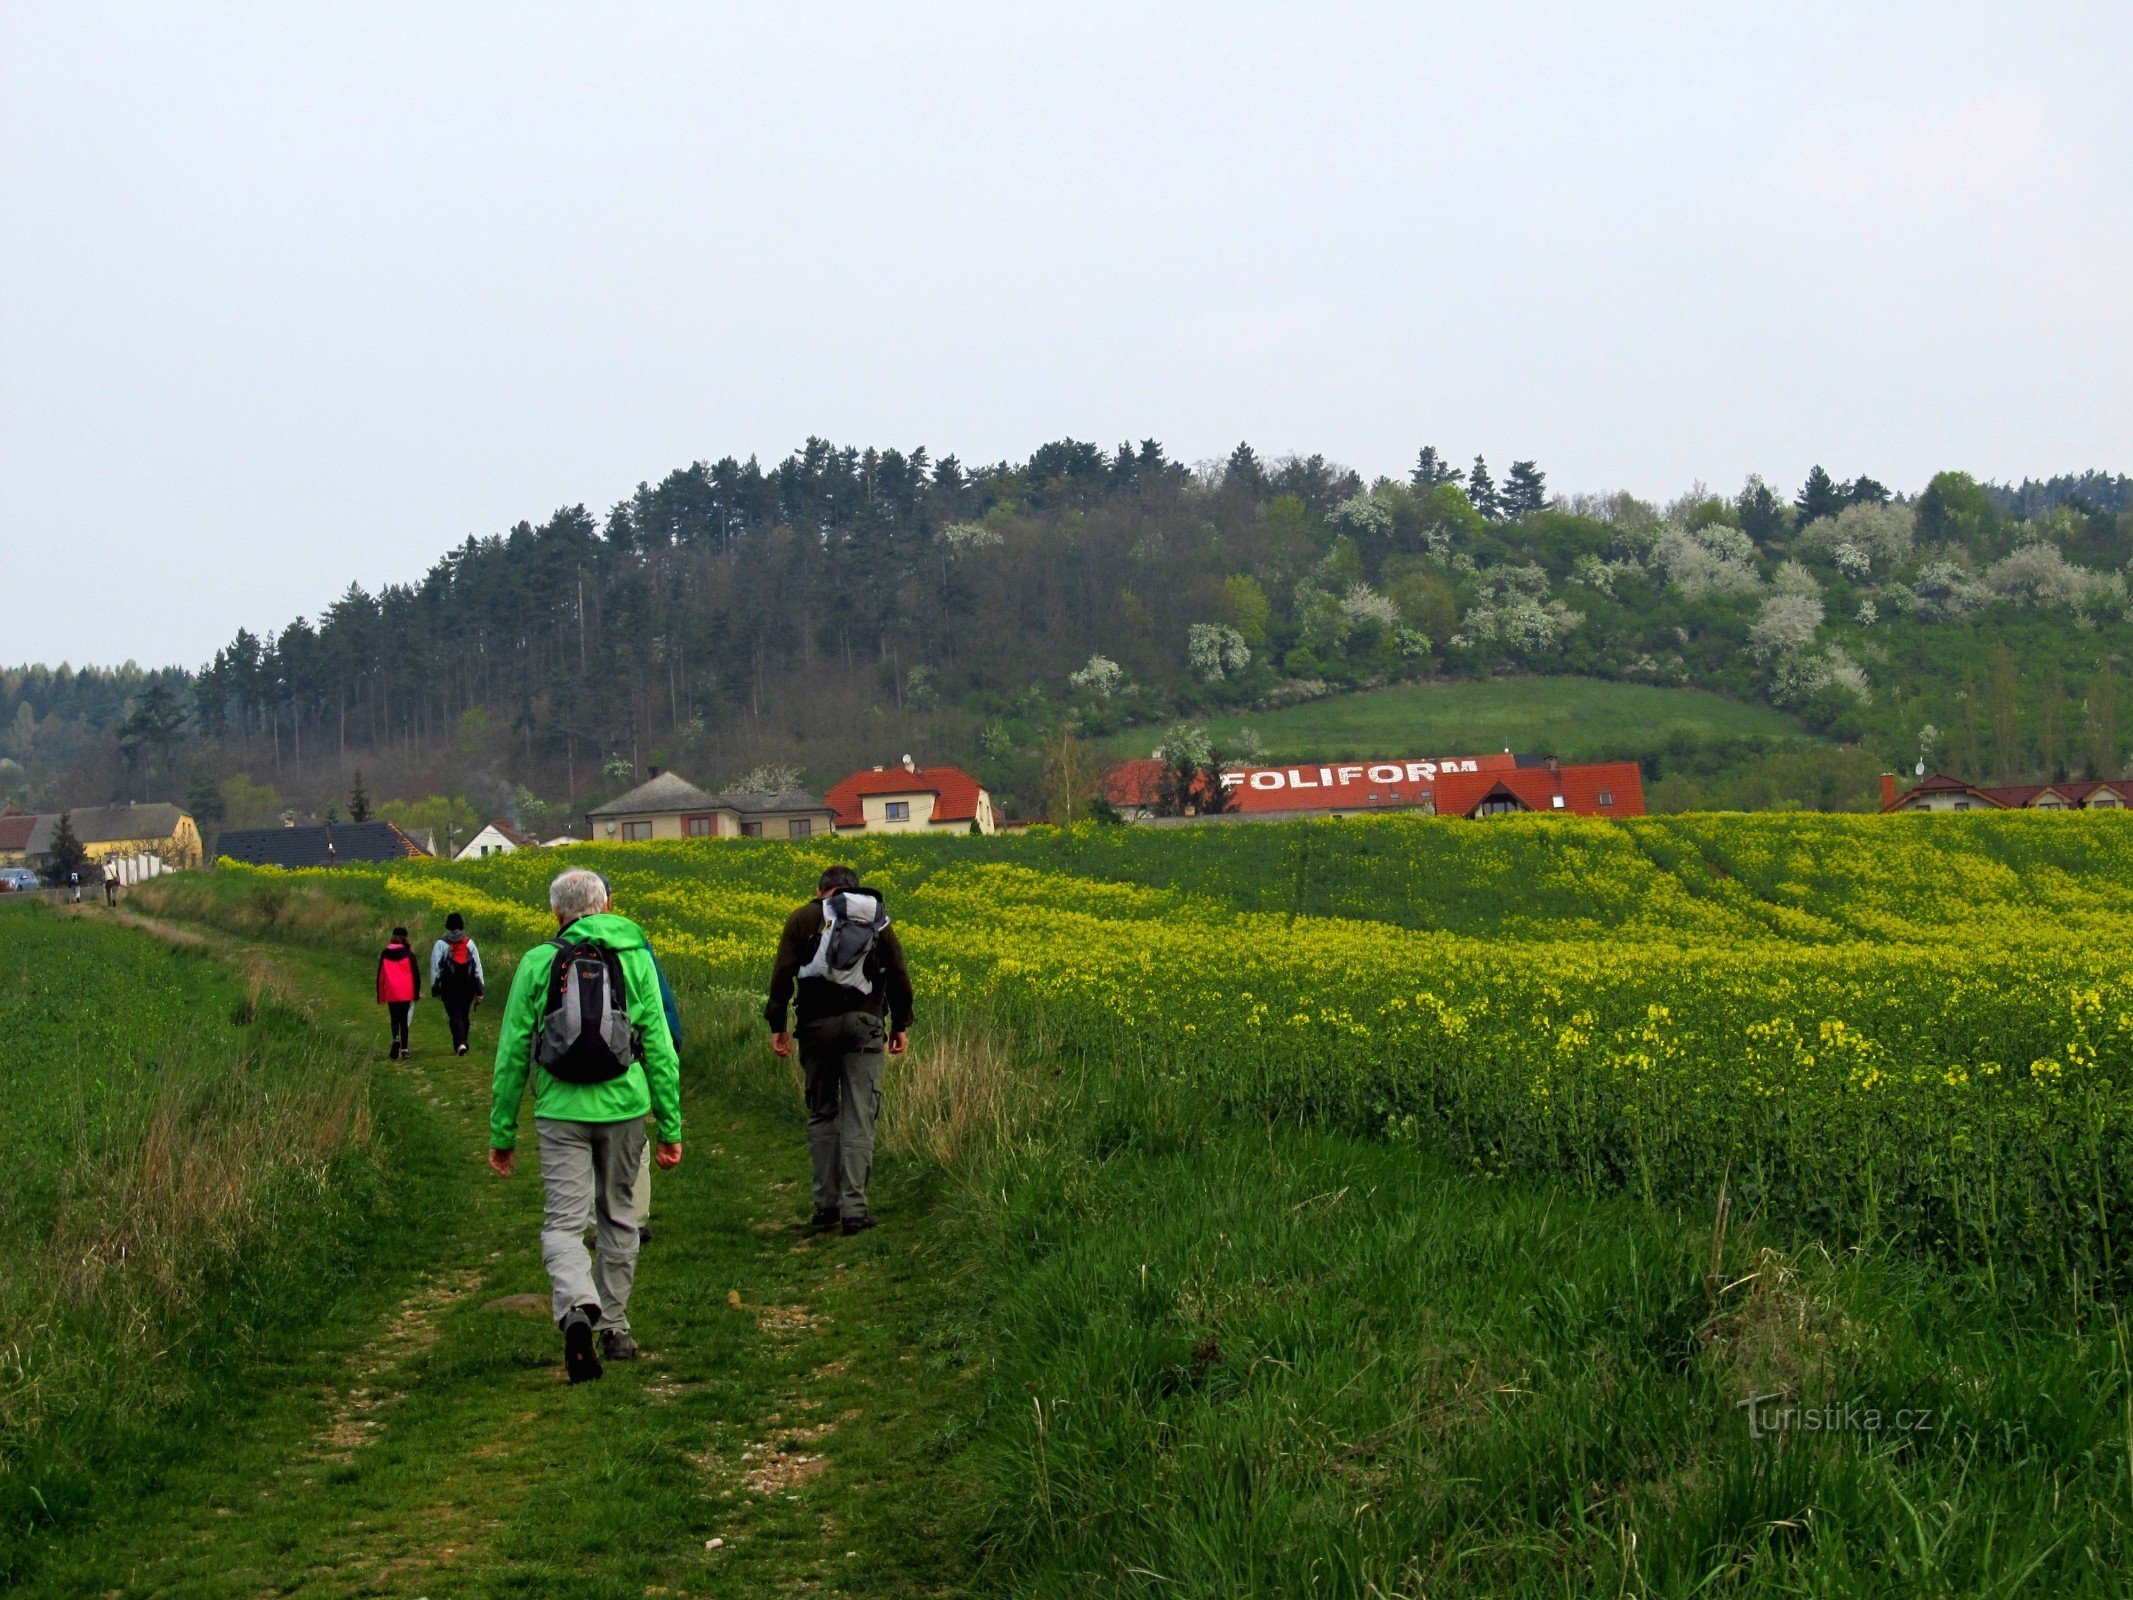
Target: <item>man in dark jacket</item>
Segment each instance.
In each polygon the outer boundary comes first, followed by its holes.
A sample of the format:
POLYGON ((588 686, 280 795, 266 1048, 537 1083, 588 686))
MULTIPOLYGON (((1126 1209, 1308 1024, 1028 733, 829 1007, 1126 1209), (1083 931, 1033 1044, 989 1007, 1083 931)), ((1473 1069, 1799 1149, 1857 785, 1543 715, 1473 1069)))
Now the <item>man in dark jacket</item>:
POLYGON ((797 1041, 804 1077, 813 1178, 813 1230, 838 1227, 849 1236, 873 1227, 867 1197, 884 1055, 904 1054, 912 1012, 912 985, 895 931, 883 923, 860 969, 865 987, 803 972, 821 949, 831 913, 826 903, 842 891, 860 891, 859 875, 849 866, 832 866, 821 874, 816 898, 790 916, 779 941, 765 1013, 776 1055, 789 1056, 797 1041), (788 1007, 796 1008, 796 1029, 788 1031, 788 1007))

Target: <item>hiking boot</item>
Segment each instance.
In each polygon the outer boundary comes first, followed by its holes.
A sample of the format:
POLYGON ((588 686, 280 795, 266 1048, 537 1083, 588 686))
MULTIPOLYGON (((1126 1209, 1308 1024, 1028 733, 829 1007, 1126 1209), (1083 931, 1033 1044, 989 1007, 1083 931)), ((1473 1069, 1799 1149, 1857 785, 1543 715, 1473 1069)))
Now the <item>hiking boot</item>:
POLYGON ((460 1044, 455 1047, 455 1053, 459 1056, 466 1056, 469 1051, 469 1047, 465 1044, 460 1044))
POLYGON ((596 1307, 580 1306, 567 1315, 562 1326, 566 1369, 569 1382, 574 1385, 603 1377, 603 1367, 595 1346, 594 1325, 599 1313, 596 1307))
POLYGON ((813 1213, 805 1229, 806 1233, 817 1234, 837 1228, 840 1222, 840 1214, 834 1209, 817 1209, 813 1213))
POLYGON ((871 1215, 841 1219, 841 1235, 848 1237, 856 1235, 875 1227, 876 1223, 871 1215))
POLYGON ((598 1337, 601 1353, 607 1361, 628 1361, 638 1359, 640 1352, 630 1332, 625 1329, 602 1329, 598 1337))

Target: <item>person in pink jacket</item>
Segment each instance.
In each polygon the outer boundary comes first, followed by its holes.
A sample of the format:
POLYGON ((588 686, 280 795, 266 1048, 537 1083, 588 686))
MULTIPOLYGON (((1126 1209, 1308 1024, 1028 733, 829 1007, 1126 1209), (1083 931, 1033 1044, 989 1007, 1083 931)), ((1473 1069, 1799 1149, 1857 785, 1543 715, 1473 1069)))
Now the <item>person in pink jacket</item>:
POLYGON ((391 940, 380 955, 377 968, 376 997, 388 1010, 392 1035, 389 1059, 401 1059, 409 1054, 409 1017, 419 995, 417 958, 408 942, 407 930, 403 927, 394 927, 391 940))

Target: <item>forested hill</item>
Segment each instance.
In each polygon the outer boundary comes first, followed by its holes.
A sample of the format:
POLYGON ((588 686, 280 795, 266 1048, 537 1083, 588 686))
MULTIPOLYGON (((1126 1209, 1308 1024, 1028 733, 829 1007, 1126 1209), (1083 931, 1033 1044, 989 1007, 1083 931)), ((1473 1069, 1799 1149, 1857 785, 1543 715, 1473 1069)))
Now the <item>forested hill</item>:
POLYGON ((1906 766, 1919 757, 1985 774, 2116 768, 2123 758, 2114 676, 2133 644, 2125 570, 2133 551, 2133 479, 2096 473, 2006 488, 1948 471, 1909 496, 1817 471, 1793 494, 1753 480, 1731 497, 1696 489, 1663 508, 1626 495, 1553 497, 1534 462, 1457 470, 1426 448, 1406 479, 1373 482, 1317 456, 1266 461, 1242 445, 1226 461, 1188 470, 1153 440, 1112 450, 1061 440, 1020 463, 973 470, 927 452, 844 448, 816 439, 772 469, 728 458, 675 471, 597 517, 580 505, 451 550, 418 582, 346 594, 318 618, 236 638, 193 676, 11 673, 0 680, 10 750, 0 781, 31 801, 82 803, 97 789, 211 796, 232 774, 321 808, 363 767, 373 792, 481 791, 476 803, 576 808, 657 762, 715 782, 762 761, 796 762, 816 781, 906 752, 974 763, 1026 812, 1043 803, 1042 751, 1067 723, 1092 734, 1385 681, 1532 672, 1694 685, 1787 708, 1811 728, 1906 766))

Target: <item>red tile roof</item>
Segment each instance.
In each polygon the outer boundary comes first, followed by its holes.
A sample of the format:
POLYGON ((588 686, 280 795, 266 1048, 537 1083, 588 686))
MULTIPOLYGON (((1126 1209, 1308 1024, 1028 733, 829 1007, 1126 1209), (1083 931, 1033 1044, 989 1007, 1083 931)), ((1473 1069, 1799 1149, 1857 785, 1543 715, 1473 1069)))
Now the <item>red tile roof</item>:
MULTIPOLYGON (((1477 756, 1333 763, 1304 763, 1280 767, 1231 767, 1222 774, 1238 814, 1255 814, 1312 810, 1416 809, 1429 800, 1444 777, 1461 770, 1470 774, 1515 770, 1518 758, 1506 752, 1477 756)), ((1114 766, 1104 779, 1106 797, 1115 805, 1137 807, 1153 806, 1159 793, 1165 764, 1151 757, 1114 766)))
POLYGON ((17 851, 25 849, 38 820, 36 814, 18 813, 12 815, 0 816, 0 850, 17 851))
POLYGON ((2032 807, 2042 795, 2054 791, 2062 797, 2070 808, 2087 808, 2100 790, 2125 799, 2133 799, 2133 784, 2109 781, 2074 781, 2046 784, 1975 786, 1951 775, 1936 772, 1882 806, 1883 812, 1905 809, 1913 799, 1944 794, 1968 795, 1996 808, 2019 809, 2032 807))
POLYGON ((933 822, 970 822, 976 819, 980 787, 976 779, 961 769, 949 766, 907 769, 900 765, 854 773, 828 790, 824 798, 840 828, 864 827, 863 797, 933 794, 935 799, 933 822))
POLYGON ((486 825, 501 835, 516 848, 526 849, 539 847, 539 842, 536 838, 517 829, 503 819, 493 819, 486 825))
POLYGON ((1475 816, 1490 796, 1508 796, 1526 810, 1586 816, 1640 817, 1646 815, 1640 769, 1634 761, 1599 764, 1525 767, 1506 772, 1473 774, 1445 774, 1437 785, 1438 815, 1475 816))

